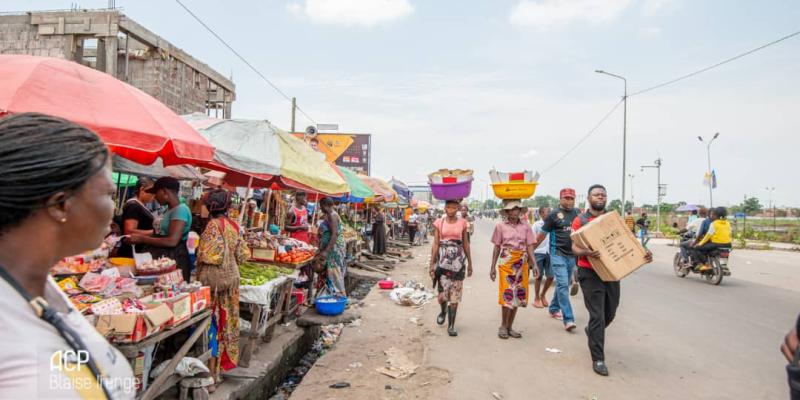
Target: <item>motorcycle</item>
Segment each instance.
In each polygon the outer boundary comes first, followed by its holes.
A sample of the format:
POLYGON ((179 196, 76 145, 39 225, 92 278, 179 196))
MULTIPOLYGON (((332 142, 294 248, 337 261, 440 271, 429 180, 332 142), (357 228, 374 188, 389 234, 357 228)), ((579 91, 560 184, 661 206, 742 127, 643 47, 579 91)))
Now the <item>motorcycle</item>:
MULTIPOLYGON (((718 248, 708 253, 708 263, 711 268, 703 271, 698 270, 700 263, 692 259, 691 252, 687 252, 686 257, 682 257, 680 250, 675 254, 673 264, 675 275, 681 278, 685 277, 690 273, 697 273, 704 277, 709 284, 718 285, 722 282, 724 276, 730 276, 731 274, 728 264, 731 248, 718 248)), ((690 232, 686 232, 681 235, 682 241, 694 239, 694 233, 690 232)))

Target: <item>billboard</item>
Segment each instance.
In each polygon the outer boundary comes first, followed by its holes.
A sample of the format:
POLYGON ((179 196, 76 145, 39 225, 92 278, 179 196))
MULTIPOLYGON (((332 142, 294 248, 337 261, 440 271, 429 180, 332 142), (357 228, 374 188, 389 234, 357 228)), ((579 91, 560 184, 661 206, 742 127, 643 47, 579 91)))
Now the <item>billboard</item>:
POLYGON ((304 133, 293 133, 294 136, 307 141, 312 148, 319 152, 324 154, 327 160, 338 166, 345 167, 369 175, 371 168, 371 134, 331 133, 326 133, 318 134, 315 138, 311 139, 305 138, 304 133))

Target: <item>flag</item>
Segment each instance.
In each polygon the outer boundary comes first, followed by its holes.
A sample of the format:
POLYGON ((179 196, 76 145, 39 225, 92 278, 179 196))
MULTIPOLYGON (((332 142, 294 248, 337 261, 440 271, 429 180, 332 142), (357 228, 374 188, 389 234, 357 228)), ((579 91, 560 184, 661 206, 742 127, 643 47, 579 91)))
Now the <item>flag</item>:
POLYGON ((715 170, 712 170, 711 175, 711 185, 712 189, 716 189, 717 187, 717 179, 716 175, 715 170))
POLYGON ((707 171, 704 175, 703 182, 703 186, 707 186, 711 185, 712 181, 712 175, 708 172, 707 171))

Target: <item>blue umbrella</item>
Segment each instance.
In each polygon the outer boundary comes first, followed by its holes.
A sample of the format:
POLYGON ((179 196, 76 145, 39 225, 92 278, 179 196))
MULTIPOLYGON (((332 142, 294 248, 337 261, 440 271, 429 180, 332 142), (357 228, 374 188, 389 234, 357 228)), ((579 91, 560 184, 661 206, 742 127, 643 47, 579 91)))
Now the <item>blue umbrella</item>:
POLYGON ((406 184, 393 178, 389 182, 389 183, 399 196, 409 201, 410 201, 413 196, 413 194, 406 184))
POLYGON ((694 211, 699 209, 699 206, 692 204, 686 204, 676 209, 677 212, 689 212, 694 211))

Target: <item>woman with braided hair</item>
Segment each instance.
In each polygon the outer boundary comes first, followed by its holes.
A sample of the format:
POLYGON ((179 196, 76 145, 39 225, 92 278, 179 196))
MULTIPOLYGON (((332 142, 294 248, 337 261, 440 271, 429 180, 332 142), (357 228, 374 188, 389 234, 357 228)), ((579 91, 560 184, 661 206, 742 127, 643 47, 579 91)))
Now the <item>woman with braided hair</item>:
POLYGON ((63 258, 99 247, 109 231, 114 209, 115 186, 112 180, 109 151, 96 134, 87 129, 62 119, 41 114, 26 113, 0 118, 0 310, 0 355, 0 398, 99 398, 134 399, 136 387, 131 368, 122 354, 109 344, 67 299, 49 274, 49 268, 63 258))

